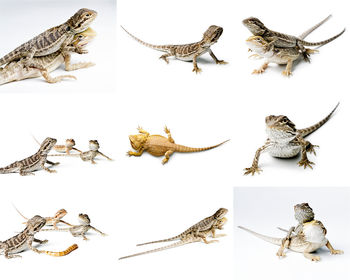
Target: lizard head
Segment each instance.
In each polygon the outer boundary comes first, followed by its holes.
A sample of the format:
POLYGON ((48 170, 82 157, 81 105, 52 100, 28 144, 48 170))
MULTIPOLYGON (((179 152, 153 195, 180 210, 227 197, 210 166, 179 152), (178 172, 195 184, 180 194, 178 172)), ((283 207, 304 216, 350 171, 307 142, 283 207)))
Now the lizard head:
POLYGON ((82 32, 75 35, 72 41, 71 45, 75 47, 83 48, 89 43, 96 37, 96 32, 92 29, 89 26, 89 28, 82 32))
POLYGON ((59 209, 61 210, 57 211, 54 217, 55 218, 60 219, 64 217, 67 213, 68 212, 64 209, 59 209))
POLYGON ((250 32, 254 35, 258 35, 262 36, 265 32, 267 29, 261 21, 257 18, 253 17, 249 17, 249 18, 243 20, 242 22, 244 26, 248 28, 250 32))
POLYGON ((98 12, 84 8, 82 9, 81 9, 77 12, 67 21, 67 25, 69 26, 67 31, 73 31, 73 33, 80 33, 87 29, 91 23, 96 17, 98 12))
POLYGON ((97 151, 100 147, 99 142, 96 140, 90 140, 89 143, 89 149, 93 151, 97 151))
POLYGON ((57 142, 57 140, 53 138, 47 137, 42 143, 40 147, 40 150, 41 154, 45 154, 47 155, 57 142))
POLYGON ((309 203, 302 203, 294 206, 295 215, 295 219, 298 220, 299 223, 303 223, 311 221, 314 219, 314 214, 313 209, 307 204, 309 203))
POLYGON ((247 44, 249 48, 253 51, 258 52, 256 53, 261 53, 265 51, 265 49, 268 45, 268 43, 262 38, 264 37, 258 36, 250 36, 246 41, 247 44))
POLYGON ((282 140, 289 141, 294 138, 295 138, 296 132, 295 124, 288 119, 288 117, 281 115, 277 116, 271 115, 266 117, 265 121, 266 125, 266 131, 270 139, 277 139, 282 140))
POLYGON ((46 219, 38 215, 35 216, 27 221, 27 228, 32 235, 39 232, 45 225, 46 223, 46 219))
POLYGON ((223 32, 223 28, 218 26, 212 25, 204 32, 202 41, 204 42, 204 45, 209 46, 210 46, 216 43, 222 34, 223 32))
POLYGON ((224 225, 226 224, 227 220, 227 219, 228 218, 224 217, 220 219, 219 219, 216 224, 215 227, 221 230, 222 230, 224 225))
POLYGON ((78 217, 79 219, 79 223, 82 225, 89 225, 90 223, 90 219, 88 215, 86 214, 84 214, 80 213, 78 217))
POLYGON ((147 139, 147 135, 143 134, 138 134, 136 135, 129 135, 129 140, 131 145, 134 150, 138 150, 143 147, 143 146, 147 139))
POLYGON ((74 139, 66 139, 66 145, 67 147, 71 147, 75 146, 76 143, 75 143, 74 139))
POLYGON ((219 220, 221 219, 227 214, 228 210, 224 208, 220 208, 220 209, 216 211, 214 215, 214 219, 219 220))

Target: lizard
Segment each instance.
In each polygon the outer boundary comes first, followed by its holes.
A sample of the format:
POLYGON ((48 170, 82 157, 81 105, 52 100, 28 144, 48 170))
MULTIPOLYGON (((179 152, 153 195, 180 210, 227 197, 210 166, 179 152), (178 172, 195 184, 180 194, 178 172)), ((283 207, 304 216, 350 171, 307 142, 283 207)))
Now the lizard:
POLYGON ((44 244, 48 242, 48 240, 40 240, 35 238, 34 235, 42 229, 46 223, 46 219, 38 215, 37 215, 32 218, 28 220, 26 227, 23 231, 9 239, 0 243, 0 252, 8 259, 22 257, 16 254, 28 249, 40 254, 44 253, 48 255, 55 256, 63 256, 78 248, 76 244, 72 245, 66 250, 62 252, 57 252, 38 250, 37 248, 33 247, 32 243, 35 242, 40 244, 44 244))
POLYGON ((169 62, 168 58, 171 57, 184 61, 193 61, 193 72, 200 73, 201 71, 197 64, 197 58, 204 54, 208 52, 216 64, 228 64, 224 60, 220 60, 216 57, 210 47, 217 42, 223 32, 223 28, 215 25, 211 25, 204 33, 202 39, 198 42, 193 43, 189 44, 175 45, 155 45, 147 43, 134 36, 123 27, 121 27, 125 32, 138 42, 143 45, 150 48, 159 51, 166 53, 159 58, 162 59, 168 64, 169 62))
MULTIPOLYGON (((17 60, 22 59, 25 67, 30 68, 35 68, 45 70, 42 66, 33 61, 33 57, 45 56, 54 53, 59 50, 63 50, 67 51, 67 47, 71 42, 75 34, 85 31, 96 17, 98 12, 84 8, 77 12, 69 19, 65 23, 49 29, 18 47, 0 59, 0 66, 17 60)), ((72 48, 79 53, 86 53, 86 50, 72 48)))
MULTIPOLYGON (((113 160, 101 152, 99 150, 100 146, 98 141, 96 140, 90 140, 89 143, 89 151, 84 152, 80 152, 80 154, 68 154, 68 156, 80 156, 80 158, 84 161, 91 161, 92 164, 96 164, 97 163, 93 160, 97 157, 96 156, 100 155, 104 157, 109 160, 113 160)), ((67 156, 67 154, 63 155, 59 154, 49 155, 51 156, 67 156)))
POLYGON ((17 161, 7 166, 0 169, 0 174, 18 173, 22 176, 29 175, 36 175, 32 172, 42 169, 50 173, 53 173, 57 170, 51 170, 45 166, 45 162, 51 165, 58 165, 59 163, 55 163, 48 160, 47 159, 48 154, 56 143, 58 141, 53 138, 47 137, 42 143, 38 151, 33 155, 29 157, 19 161, 17 161))
POLYGON ((70 154, 70 151, 73 150, 77 151, 77 152, 81 153, 82 151, 74 147, 76 143, 75 143, 74 139, 66 139, 65 145, 55 145, 53 149, 57 152, 62 153, 70 154))
MULTIPOLYGON (((255 36, 261 36, 264 40, 268 42, 270 47, 296 48, 299 52, 303 53, 305 51, 304 46, 320 46, 328 43, 332 41, 342 35, 346 31, 344 30, 338 34, 326 40, 318 42, 308 42, 303 39, 309 34, 325 22, 331 17, 329 15, 328 17, 316 25, 305 32, 299 37, 278 32, 268 29, 258 18, 252 17, 243 20, 243 25, 247 27, 251 33, 255 36)), ((304 57, 307 59, 307 56, 304 57)))
POLYGON ((88 238, 84 235, 91 229, 99 233, 103 236, 107 235, 106 234, 97 229, 90 224, 90 219, 88 215, 86 214, 79 214, 79 217, 78 215, 80 225, 75 225, 67 228, 49 229, 44 229, 41 231, 50 231, 54 230, 61 231, 68 231, 75 237, 79 237, 79 236, 83 237, 84 240, 88 240, 88 238))
MULTIPOLYGON (((7 64, 0 72, 0 85, 15 81, 16 81, 43 76, 48 83, 56 83, 61 81, 66 78, 76 79, 76 77, 71 75, 63 75, 56 77, 51 77, 49 73, 55 70, 63 63, 65 64, 65 70, 70 71, 90 67, 94 65, 94 63, 86 62, 71 64, 71 56, 69 51, 68 52, 60 50, 48 55, 39 57, 33 57, 32 59, 34 63, 41 66, 40 69, 26 67, 22 60, 14 61, 7 64)), ((67 48, 78 48, 82 49, 94 38, 96 33, 90 28, 75 35, 71 43, 67 48)))
POLYGON ((224 235, 217 235, 215 231, 218 229, 221 230, 223 229, 223 225, 225 224, 227 220, 224 216, 227 214, 228 210, 224 208, 221 208, 212 215, 200 221, 183 232, 173 237, 166 239, 137 244, 137 246, 141 246, 150 244, 180 240, 180 241, 167 246, 144 252, 139 253, 119 258, 122 259, 160 251, 167 249, 173 248, 194 242, 202 241, 207 244, 218 241, 217 240, 207 241, 206 237, 211 236, 214 238, 219 237, 224 235))
POLYGON ((266 132, 268 137, 264 145, 257 150, 251 167, 245 169, 245 175, 249 174, 253 175, 262 171, 258 166, 258 164, 261 153, 265 152, 269 152, 271 156, 279 158, 293 158, 301 152, 301 160, 298 162, 299 166, 308 167, 312 168, 313 162, 309 161, 307 156, 307 152, 312 153, 316 155, 314 148, 318 146, 312 144, 304 138, 311 134, 325 124, 331 117, 339 105, 339 102, 329 115, 314 125, 303 129, 296 129, 295 124, 287 117, 283 115, 276 116, 272 115, 266 117, 265 121, 266 125, 266 132))
MULTIPOLYGON (((280 65, 286 64, 286 68, 281 75, 288 76, 292 75, 292 70, 293 62, 300 58, 301 56, 300 52, 295 48, 281 48, 277 47, 271 48, 269 47, 269 43, 264 40, 261 36, 250 36, 246 41, 250 49, 256 52, 253 56, 261 58, 265 58, 265 62, 263 64, 259 69, 255 69, 251 74, 260 74, 264 73, 270 63, 276 63, 280 65)), ((305 49, 305 55, 308 56, 311 54, 318 52, 317 50, 305 49)))
POLYGON ((329 249, 332 255, 343 254, 343 251, 334 249, 329 240, 325 237, 327 232, 327 231, 322 222, 315 220, 313 212, 310 206, 306 203, 294 205, 295 213, 295 217, 299 223, 297 227, 296 233, 292 236, 293 227, 289 231, 286 238, 275 238, 260 234, 241 226, 238 227, 265 241, 280 246, 280 248, 277 253, 278 257, 285 257, 284 249, 287 248, 295 252, 303 253, 306 258, 313 261, 319 261, 320 257, 311 253, 324 246, 325 246, 329 249))
POLYGON ((197 152, 209 150, 217 147, 230 140, 227 140, 219 144, 213 146, 202 148, 192 148, 181 145, 175 144, 175 142, 171 135, 170 130, 165 126, 164 130, 167 135, 167 138, 163 136, 159 135, 151 135, 140 127, 137 128, 140 134, 134 135, 129 135, 130 143, 133 149, 138 152, 128 151, 127 154, 129 156, 141 156, 144 151, 146 151, 150 154, 154 156, 164 156, 164 159, 162 161, 163 164, 167 163, 170 157, 174 152, 187 153, 197 152))
MULTIPOLYGON (((64 209, 59 209, 53 217, 45 217, 46 222, 45 226, 52 226, 56 229, 58 229, 57 224, 59 223, 63 223, 69 226, 73 226, 72 225, 60 219, 62 219, 65 215, 66 217, 67 211, 64 209)), ((26 218, 14 205, 16 211, 26 220, 28 221, 30 219, 26 218)), ((25 224, 27 223, 26 221, 25 224)))

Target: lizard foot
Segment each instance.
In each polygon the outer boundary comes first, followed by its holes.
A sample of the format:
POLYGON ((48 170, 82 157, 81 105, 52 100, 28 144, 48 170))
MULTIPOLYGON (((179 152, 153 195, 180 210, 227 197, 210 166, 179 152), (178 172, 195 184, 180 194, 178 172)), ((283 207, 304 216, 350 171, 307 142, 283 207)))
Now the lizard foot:
POLYGON ((162 164, 165 165, 168 161, 170 159, 165 158, 162 160, 162 164))
POLYGON ((159 57, 159 59, 163 59, 168 65, 169 63, 169 59, 168 61, 167 55, 161 55, 163 56, 159 57))
POLYGON ((194 67, 192 71, 193 72, 195 72, 197 74, 203 71, 199 68, 198 67, 194 67))
POLYGON ((304 168, 305 170, 306 168, 307 167, 311 167, 309 168, 313 169, 312 165, 314 165, 314 163, 310 161, 306 158, 307 159, 303 159, 298 162, 299 166, 303 166, 304 168))
POLYGON ((223 60, 218 60, 217 59, 216 64, 227 64, 229 63, 223 60))
POLYGON ((318 145, 314 145, 310 143, 307 148, 306 151, 310 153, 314 153, 312 154, 316 155, 315 149, 313 148, 319 148, 319 146, 318 145))
POLYGON ((335 250, 331 251, 332 256, 333 255, 341 254, 345 253, 341 250, 335 250))
POLYGON ((253 74, 261 74, 265 72, 265 69, 259 68, 261 69, 254 69, 252 73, 253 74))
POLYGON ((279 258, 283 258, 287 256, 286 255, 284 252, 279 252, 279 250, 276 254, 279 258))
POLYGON ((22 256, 20 255, 9 255, 4 257, 8 258, 6 259, 18 258, 22 258, 22 256))
POLYGON ((262 170, 262 168, 261 170, 258 166, 254 167, 256 166, 251 166, 253 167, 243 169, 245 170, 244 176, 245 175, 251 174, 252 176, 256 173, 258 174, 263 171, 262 170))
POLYGON ((170 131, 167 127, 166 125, 164 128, 164 130, 166 134, 170 133, 170 131))
POLYGON ((287 77, 291 76, 292 75, 292 71, 286 70, 285 69, 282 73, 282 75, 283 75, 287 77))

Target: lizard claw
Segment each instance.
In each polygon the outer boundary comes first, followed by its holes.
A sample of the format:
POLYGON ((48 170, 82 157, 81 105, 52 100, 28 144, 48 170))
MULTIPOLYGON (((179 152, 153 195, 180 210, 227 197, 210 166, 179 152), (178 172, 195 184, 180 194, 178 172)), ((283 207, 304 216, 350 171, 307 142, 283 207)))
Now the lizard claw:
POLYGON ((341 254, 345 253, 341 250, 335 250, 331 251, 332 256, 333 255, 341 254))
POLYGON ((245 175, 251 174, 253 176, 255 173, 260 174, 261 171, 262 173, 262 169, 258 168, 258 166, 254 167, 253 165, 252 167, 243 169, 245 170, 244 176, 245 175))
POLYGON ((314 148, 319 148, 319 146, 318 145, 314 145, 310 143, 309 146, 308 146, 306 151, 310 153, 315 155, 316 157, 316 152, 314 148))
POLYGON ((307 159, 303 159, 298 162, 299 166, 303 166, 305 170, 307 168, 305 167, 310 167, 312 169, 314 168, 311 166, 315 164, 307 159))
POLYGON ((193 72, 195 72, 197 74, 201 72, 202 70, 200 68, 196 67, 194 67, 192 71, 193 72))
POLYGON ((218 60, 217 59, 216 64, 227 64, 229 63, 223 60, 218 60))

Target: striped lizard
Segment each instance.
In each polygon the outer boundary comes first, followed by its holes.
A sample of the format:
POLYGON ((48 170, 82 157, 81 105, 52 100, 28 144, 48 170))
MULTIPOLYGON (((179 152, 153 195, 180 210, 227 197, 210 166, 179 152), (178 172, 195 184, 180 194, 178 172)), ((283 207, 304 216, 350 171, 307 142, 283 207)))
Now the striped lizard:
POLYGON ((314 125, 303 129, 296 129, 295 124, 289 120, 287 116, 281 115, 277 116, 271 115, 266 117, 265 121, 266 125, 266 132, 268 137, 264 145, 257 150, 251 167, 245 169, 245 175, 249 174, 253 175, 262 171, 258 166, 258 164, 261 153, 265 152, 269 152, 271 156, 279 158, 291 158, 297 156, 301 151, 302 159, 298 162, 299 166, 308 167, 312 168, 313 162, 309 161, 307 156, 307 152, 312 153, 316 155, 314 148, 318 146, 312 144, 304 139, 306 137, 321 127, 329 120, 339 104, 339 102, 329 115, 314 125))
POLYGON ((170 238, 166 239, 139 244, 136 246, 141 246, 151 244, 165 242, 169 242, 177 240, 181 240, 167 246, 161 247, 156 249, 130 255, 119 258, 119 260, 123 259, 160 251, 181 246, 190 243, 203 241, 206 245, 214 242, 218 242, 218 240, 207 241, 207 237, 211 237, 215 238, 225 235, 217 235, 215 231, 218 229, 222 230, 224 225, 227 220, 224 216, 227 214, 228 210, 224 208, 219 208, 213 215, 206 218, 197 223, 178 235, 170 238))
POLYGON ((32 243, 35 242, 40 244, 44 244, 48 242, 48 240, 40 240, 35 238, 34 235, 42 229, 46 223, 46 219, 38 215, 37 215, 32 218, 28 220, 26 227, 22 232, 5 241, 0 242, 0 252, 8 259, 22 257, 16 254, 21 252, 27 249, 29 249, 39 254, 44 253, 51 256, 63 256, 68 254, 74 250, 79 247, 75 244, 71 246, 66 250, 61 252, 55 252, 40 250, 32 246, 32 243))
POLYGON ((200 73, 201 69, 197 65, 197 58, 205 53, 209 52, 210 56, 212 57, 216 64, 227 64, 227 62, 220 60, 216 57, 210 47, 217 42, 223 32, 223 28, 215 25, 211 25, 204 33, 201 41, 189 44, 177 45, 155 45, 147 43, 139 39, 130 33, 123 27, 121 26, 123 30, 135 40, 141 44, 152 49, 166 53, 159 58, 162 59, 168 64, 169 62, 168 57, 174 57, 177 59, 184 61, 192 61, 194 67, 192 71, 196 73, 200 73))
MULTIPOLYGON (((41 65, 33 61, 33 57, 45 56, 54 53, 59 50, 67 50, 67 46, 71 43, 75 34, 85 31, 96 17, 98 15, 95 11, 83 8, 74 14, 69 20, 62 24, 47 30, 17 48, 2 58, 0 58, 0 66, 17 60, 22 59, 24 66, 28 68, 31 67, 45 70, 41 65)), ((77 48, 72 48, 79 53, 85 53, 87 52, 77 48)))
POLYGON ((38 151, 33 155, 29 157, 19 161, 17 161, 7 166, 0 169, 0 174, 18 173, 22 176, 29 175, 36 175, 32 172, 43 169, 48 172, 51 173, 57 172, 55 170, 51 170, 45 166, 45 162, 51 165, 56 165, 60 163, 54 163, 47 160, 48 154, 56 143, 57 141, 56 139, 47 137, 42 143, 38 151))
POLYGON ((163 164, 167 163, 170 157, 174 152, 187 153, 197 152, 209 150, 217 147, 230 140, 227 140, 219 144, 213 146, 202 148, 192 148, 181 145, 175 144, 175 142, 171 135, 170 131, 166 126, 164 130, 167 135, 167 138, 163 136, 159 135, 151 135, 140 127, 137 128, 140 134, 134 135, 129 135, 130 143, 133 149, 138 152, 128 151, 127 154, 129 156, 141 156, 144 151, 146 151, 150 154, 154 156, 164 156, 164 159, 162 161, 163 164))
POLYGON ((86 62, 71 64, 71 51, 66 51, 66 49, 78 48, 84 50, 84 47, 95 37, 96 33, 90 28, 75 35, 71 43, 63 50, 59 50, 51 54, 45 56, 33 57, 32 60, 36 65, 40 65, 39 68, 27 68, 23 60, 13 61, 7 64, 0 72, 0 85, 15 81, 16 81, 43 76, 48 83, 56 83, 61 81, 65 78, 69 78, 76 79, 76 77, 71 75, 63 75, 56 77, 51 77, 49 73, 55 70, 63 63, 65 64, 65 70, 70 71, 90 67, 94 65, 94 63, 86 62))
POLYGON ((289 249, 296 252, 302 253, 308 259, 312 261, 319 261, 321 257, 311 254, 311 253, 324 246, 326 246, 330 251, 332 255, 343 254, 343 251, 334 249, 329 241, 326 237, 327 230, 321 222, 314 219, 314 214, 312 208, 306 203, 302 203, 294 206, 295 216, 299 223, 299 224, 296 228, 292 227, 289 231, 281 229, 289 233, 286 238, 276 238, 263 235, 255 232, 243 227, 239 226, 239 228, 244 230, 265 241, 280 246, 280 247, 276 255, 279 257, 285 257, 284 249, 289 249), (295 232, 295 234, 291 233, 295 232))

